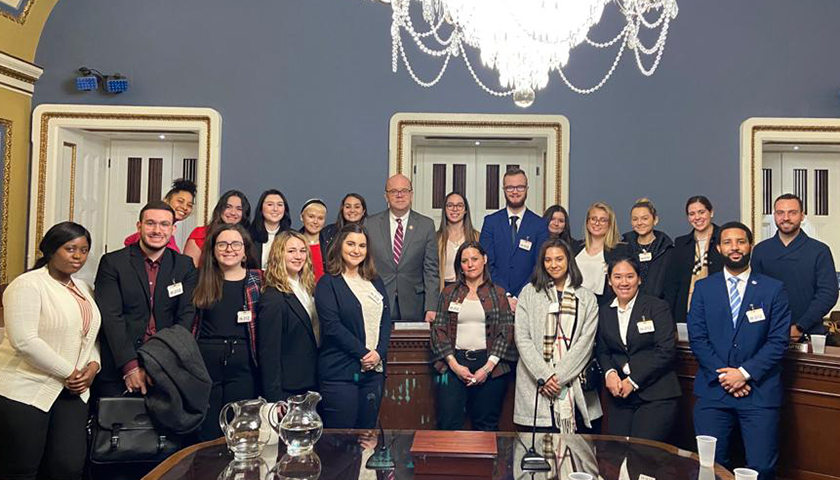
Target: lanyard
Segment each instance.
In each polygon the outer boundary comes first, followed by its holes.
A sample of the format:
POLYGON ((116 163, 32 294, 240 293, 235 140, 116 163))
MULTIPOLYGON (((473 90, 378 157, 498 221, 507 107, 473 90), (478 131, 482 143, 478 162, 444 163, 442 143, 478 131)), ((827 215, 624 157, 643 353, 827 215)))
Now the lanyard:
POLYGON ((574 320, 571 333, 569 337, 567 338, 564 331, 563 332, 562 323, 560 320, 560 311, 555 314, 558 329, 561 333, 564 344, 566 345, 567 351, 571 348, 571 345, 575 334, 578 321, 578 315, 579 299, 575 296, 575 307, 574 320))

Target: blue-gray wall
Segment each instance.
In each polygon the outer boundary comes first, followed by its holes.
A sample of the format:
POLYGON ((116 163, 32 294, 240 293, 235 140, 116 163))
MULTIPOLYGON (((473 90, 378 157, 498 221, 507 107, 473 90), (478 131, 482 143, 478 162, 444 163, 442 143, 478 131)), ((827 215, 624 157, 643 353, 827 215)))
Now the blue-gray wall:
MULTIPOLYGON (((496 99, 477 89, 461 61, 452 63, 442 82, 432 90, 416 86, 404 70, 395 75, 390 72, 390 7, 368 0, 142 0, 60 0, 46 25, 35 61, 46 69, 38 84, 34 103, 103 103, 137 105, 207 106, 217 109, 223 116, 222 189, 241 188, 254 200, 263 188, 278 187, 287 194, 295 212, 307 197, 322 196, 333 206, 347 190, 367 195, 372 212, 385 206, 381 194, 387 173, 388 121, 394 112, 525 113, 508 99, 496 99), (130 92, 117 96, 74 92, 75 70, 82 65, 125 74, 132 81, 130 92)), ((571 123, 571 211, 578 236, 585 206, 600 199, 618 208, 622 230, 628 229, 627 208, 639 196, 650 196, 660 208, 663 229, 675 234, 687 231, 682 204, 689 194, 705 193, 716 206, 717 222, 738 216, 739 125, 753 116, 839 117, 840 60, 840 2, 833 0, 681 0, 679 17, 673 22, 661 67, 651 79, 641 75, 628 55, 604 89, 586 97, 571 93, 555 75, 527 113, 567 115, 571 123)), ((567 74, 585 84, 596 81, 612 59, 590 50, 573 53, 567 74)), ((604 39, 617 28, 611 15, 592 36, 604 39)), ((415 53, 420 73, 428 77, 434 70, 415 53)), ((494 84, 493 72, 481 72, 494 84)))

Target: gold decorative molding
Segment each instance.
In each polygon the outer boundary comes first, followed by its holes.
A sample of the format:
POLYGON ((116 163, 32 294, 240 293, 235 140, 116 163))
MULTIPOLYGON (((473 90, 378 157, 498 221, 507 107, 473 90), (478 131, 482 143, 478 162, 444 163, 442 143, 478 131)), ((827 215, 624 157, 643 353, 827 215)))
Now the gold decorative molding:
POLYGON ((0 205, 0 214, 2 214, 2 228, 0 228, 0 284, 7 284, 7 263, 8 241, 9 215, 9 198, 10 192, 11 170, 12 124, 11 120, 0 118, 0 126, 4 131, 2 185, 2 202, 0 205))
POLYGON ((68 220, 72 222, 74 219, 75 195, 75 187, 77 159, 77 145, 69 142, 63 142, 64 147, 71 147, 72 152, 71 157, 70 187, 69 195, 70 199, 69 204, 69 209, 68 220))
POLYGON ((45 218, 47 173, 47 150, 49 135, 50 122, 55 119, 80 119, 103 120, 143 121, 200 122, 204 124, 207 132, 207 139, 205 148, 204 211, 203 223, 207 224, 209 220, 209 199, 211 168, 211 150, 212 140, 211 117, 204 115, 184 115, 117 113, 49 112, 41 114, 39 146, 37 194, 35 225, 35 242, 39 242, 43 235, 45 218))
POLYGON ((6 76, 26 83, 34 85, 37 80, 37 78, 20 72, 16 70, 0 65, 0 75, 6 76))
MULTIPOLYGON (((552 129, 555 133, 555 186, 553 199, 549 203, 546 188, 546 176, 543 174, 543 205, 560 204, 562 197, 563 142, 562 144, 563 123, 557 122, 536 122, 523 120, 518 122, 504 121, 436 120, 398 120, 397 125, 396 154, 396 173, 407 175, 404 169, 404 154, 403 143, 406 127, 448 127, 481 129, 502 128, 529 130, 544 128, 552 129)), ((542 160, 543 170, 546 171, 545 159, 542 160)))
POLYGON ((32 7, 35 3, 35 0, 24 0, 24 5, 20 12, 17 14, 12 13, 5 9, 0 8, 0 17, 3 17, 21 25, 24 25, 32 7))

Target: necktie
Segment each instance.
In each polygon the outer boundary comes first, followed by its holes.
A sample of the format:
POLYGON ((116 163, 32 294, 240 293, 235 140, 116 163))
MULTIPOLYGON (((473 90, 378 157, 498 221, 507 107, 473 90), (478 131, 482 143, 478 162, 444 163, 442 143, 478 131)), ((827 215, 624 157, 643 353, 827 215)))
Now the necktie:
POLYGON ((402 219, 396 218, 397 226, 394 237, 393 248, 394 261, 396 265, 399 263, 403 246, 404 235, 404 231, 402 223, 402 219))
POLYGON ((517 223, 519 219, 518 216, 512 215, 511 217, 510 215, 511 236, 511 240, 513 245, 515 246, 516 242, 517 228, 517 223))
POLYGON ((738 291, 738 287, 739 279, 736 277, 730 277, 728 281, 729 281, 730 285, 729 290, 730 304, 733 327, 736 326, 739 314, 741 304, 742 300, 738 291))

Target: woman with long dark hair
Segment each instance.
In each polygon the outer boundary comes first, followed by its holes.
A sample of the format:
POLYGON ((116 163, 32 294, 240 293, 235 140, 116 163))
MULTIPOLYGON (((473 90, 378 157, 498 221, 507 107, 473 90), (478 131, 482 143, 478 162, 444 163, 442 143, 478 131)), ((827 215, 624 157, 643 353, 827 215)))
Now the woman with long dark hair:
POLYGON ((568 212, 563 206, 555 204, 546 209, 542 218, 547 222, 550 235, 557 236, 571 246, 573 246, 578 242, 571 235, 570 231, 571 225, 571 221, 568 212))
POLYGON ((456 192, 451 192, 444 198, 444 210, 440 225, 437 232, 437 237, 439 264, 440 287, 442 291, 445 285, 454 283, 457 281, 455 256, 462 244, 469 242, 477 242, 479 238, 479 233, 472 225, 469 203, 466 197, 456 192))
POLYGON ((538 404, 536 415, 536 426, 546 430, 565 434, 578 433, 599 433, 602 413, 597 391, 584 391, 579 375, 587 368, 592 356, 598 324, 598 303, 592 292, 582 286, 583 279, 569 245, 555 236, 541 246, 532 277, 520 294, 515 316, 515 339, 520 358, 517 368, 514 422, 518 425, 529 428, 534 424, 534 399, 537 392, 544 397, 538 404), (538 378, 545 381, 544 386, 538 388, 538 378))
POLYGON ((321 234, 325 240, 328 248, 332 243, 335 236, 339 230, 349 223, 355 223, 364 224, 364 220, 368 216, 366 200, 359 193, 349 193, 344 196, 341 202, 338 215, 335 223, 325 226, 321 234))
POLYGON ((194 327, 199 348, 213 383, 208 411, 199 433, 200 439, 206 441, 222 435, 218 421, 219 414, 223 406, 229 402, 253 398, 257 396, 257 308, 262 287, 262 277, 260 269, 247 269, 247 252, 252 251, 251 240, 245 228, 235 222, 214 228, 203 249, 202 262, 193 296, 193 302, 196 308, 196 319, 194 327))
POLYGON ((254 245, 254 253, 261 269, 265 269, 273 241, 278 233, 289 230, 291 226, 291 219, 288 213, 290 206, 284 194, 276 189, 269 189, 262 193, 256 206, 254 217, 249 229, 254 245))
MULTIPOLYGON (((196 267, 199 268, 201 264, 201 254, 206 237, 210 235, 213 228, 226 224, 239 224, 247 231, 250 224, 251 205, 245 194, 237 190, 229 190, 222 195, 215 207, 211 217, 211 221, 208 225, 197 227, 191 232, 184 249, 184 254, 192 258, 196 267)), ((251 259, 253 265, 257 265, 257 260, 252 254, 251 259)))
POLYGON ((338 233, 329 254, 326 273, 317 284, 315 292, 316 309, 321 327, 322 343, 318 358, 318 371, 323 410, 324 426, 328 428, 375 428, 384 389, 384 371, 391 330, 391 318, 387 293, 384 283, 377 274, 372 257, 369 253, 369 236, 364 226, 354 223, 346 225, 338 233))
POLYGON ((452 259, 455 265, 456 282, 445 287, 440 297, 430 337, 432 362, 438 373, 435 383, 438 428, 445 430, 461 430, 468 414, 474 430, 497 431, 510 371, 518 358, 513 336, 514 320, 504 289, 493 284, 490 278, 486 252, 477 240, 462 243, 452 259))
POLYGON ((33 269, 15 278, 3 294, 5 337, 0 339, 0 431, 7 440, 0 449, 0 478, 56 478, 81 479, 86 456, 86 426, 91 385, 100 368, 98 348, 96 338, 102 321, 90 287, 81 280, 73 277, 85 264, 91 244, 91 234, 81 225, 71 222, 61 222, 48 230, 38 246, 41 254, 33 269))

